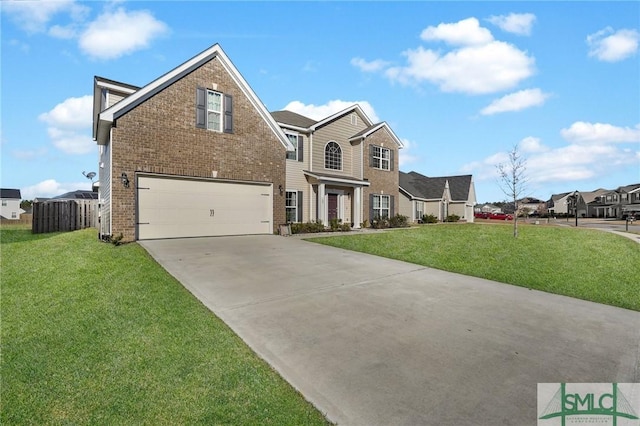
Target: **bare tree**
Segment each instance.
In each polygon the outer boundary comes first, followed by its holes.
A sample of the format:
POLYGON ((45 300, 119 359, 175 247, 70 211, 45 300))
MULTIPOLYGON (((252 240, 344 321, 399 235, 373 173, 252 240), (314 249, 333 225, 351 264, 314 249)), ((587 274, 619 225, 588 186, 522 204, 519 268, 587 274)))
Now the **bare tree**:
POLYGON ((514 238, 518 238, 518 210, 517 201, 525 192, 527 182, 526 169, 526 160, 521 154, 517 143, 508 153, 508 159, 506 163, 501 163, 496 166, 497 168, 500 180, 500 186, 505 195, 513 202, 514 208, 514 227, 513 232, 514 238))

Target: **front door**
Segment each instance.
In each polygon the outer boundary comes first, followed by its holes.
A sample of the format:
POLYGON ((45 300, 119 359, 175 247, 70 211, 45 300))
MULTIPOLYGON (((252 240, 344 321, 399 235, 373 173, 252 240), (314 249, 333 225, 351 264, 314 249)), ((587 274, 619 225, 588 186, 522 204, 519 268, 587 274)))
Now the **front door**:
POLYGON ((337 219, 338 217, 338 194, 333 194, 329 193, 328 195, 327 193, 328 199, 328 220, 337 219))

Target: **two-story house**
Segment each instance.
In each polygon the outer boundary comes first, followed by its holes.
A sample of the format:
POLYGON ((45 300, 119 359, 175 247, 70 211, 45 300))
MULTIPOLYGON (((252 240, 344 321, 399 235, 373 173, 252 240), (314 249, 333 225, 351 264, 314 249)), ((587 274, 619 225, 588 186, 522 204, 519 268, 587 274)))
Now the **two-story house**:
POLYGON ((294 150, 293 145, 220 46, 216 44, 142 87, 138 87, 98 77, 94 81, 94 111, 93 136, 99 147, 99 169, 100 237, 105 238, 122 236, 122 240, 250 234, 272 234, 285 219, 286 153, 294 150))
POLYGON ((332 220, 350 224, 355 228, 360 228, 362 223, 378 217, 393 217, 398 211, 398 150, 404 146, 386 122, 373 123, 356 103, 344 110, 317 121, 290 111, 275 111, 272 115, 296 149, 286 153, 286 217, 289 222, 321 221, 326 227, 332 220))
POLYGON ((604 190, 591 202, 591 208, 595 217, 612 218, 622 219, 631 215, 636 216, 640 213, 640 184, 630 184, 632 185, 621 186, 614 190, 604 190))
POLYGON ((0 198, 1 202, 0 211, 0 216, 4 219, 12 220, 16 220, 20 219, 20 215, 26 211, 20 208, 21 198, 21 193, 19 189, 2 188, 0 191, 0 198))

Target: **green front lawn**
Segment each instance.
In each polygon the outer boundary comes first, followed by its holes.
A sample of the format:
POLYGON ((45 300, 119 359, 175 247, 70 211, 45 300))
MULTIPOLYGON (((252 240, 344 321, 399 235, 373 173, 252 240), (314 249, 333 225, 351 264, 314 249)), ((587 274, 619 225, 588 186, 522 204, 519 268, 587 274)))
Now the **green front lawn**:
POLYGON ((409 229, 367 234, 314 238, 309 241, 400 260, 439 269, 569 296, 625 308, 640 311, 640 244, 620 236, 596 230, 525 225, 519 226, 519 239, 513 239, 511 225, 454 224, 444 225, 426 225, 409 229))
POLYGON ((263 361, 256 356, 234 333, 167 273, 137 243, 117 247, 97 241, 95 230, 33 235, 28 229, 4 226, 0 231, 1 247, 2 378, 0 424, 253 424, 294 425, 327 424, 325 418, 263 361))

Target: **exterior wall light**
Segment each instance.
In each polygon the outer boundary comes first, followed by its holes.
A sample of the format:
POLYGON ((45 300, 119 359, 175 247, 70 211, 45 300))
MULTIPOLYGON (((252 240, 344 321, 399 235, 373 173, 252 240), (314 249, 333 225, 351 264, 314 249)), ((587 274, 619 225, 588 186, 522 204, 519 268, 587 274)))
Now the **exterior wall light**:
POLYGON ((281 185, 280 184, 278 188, 279 190, 279 194, 282 196, 284 192, 283 186, 281 185))
POLYGON ((123 172, 121 175, 121 180, 124 187, 127 188, 129 187, 129 180, 127 174, 123 172))

